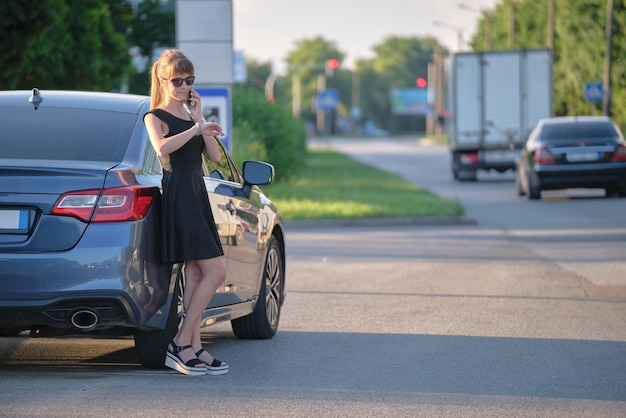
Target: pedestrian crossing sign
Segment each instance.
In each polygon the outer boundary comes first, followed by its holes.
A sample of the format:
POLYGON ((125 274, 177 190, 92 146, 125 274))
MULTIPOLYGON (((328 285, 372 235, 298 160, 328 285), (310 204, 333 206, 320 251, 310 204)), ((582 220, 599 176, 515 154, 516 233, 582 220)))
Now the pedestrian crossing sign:
POLYGON ((591 82, 585 84, 585 88, 584 97, 586 101, 595 102, 602 101, 603 97, 603 87, 602 83, 598 82, 591 82))

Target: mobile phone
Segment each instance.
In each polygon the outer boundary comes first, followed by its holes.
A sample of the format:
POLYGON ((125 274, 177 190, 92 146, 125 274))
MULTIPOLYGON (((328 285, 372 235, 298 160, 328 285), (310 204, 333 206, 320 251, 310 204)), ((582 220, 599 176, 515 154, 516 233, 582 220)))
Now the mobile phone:
POLYGON ((194 101, 192 100, 191 91, 191 89, 188 94, 188 101, 187 99, 188 105, 189 107, 193 107, 194 105, 194 101))

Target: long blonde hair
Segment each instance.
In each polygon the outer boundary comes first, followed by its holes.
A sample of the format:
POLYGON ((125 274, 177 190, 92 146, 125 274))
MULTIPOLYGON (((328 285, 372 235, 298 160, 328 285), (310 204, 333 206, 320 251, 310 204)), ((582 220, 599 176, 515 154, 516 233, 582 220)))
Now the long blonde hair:
POLYGON ((151 71, 151 86, 150 90, 151 102, 150 108, 153 109, 161 106, 164 101, 164 96, 162 87, 159 79, 170 78, 174 75, 178 74, 187 73, 193 76, 195 73, 193 64, 180 50, 170 49, 162 52, 158 60, 153 63, 151 71))

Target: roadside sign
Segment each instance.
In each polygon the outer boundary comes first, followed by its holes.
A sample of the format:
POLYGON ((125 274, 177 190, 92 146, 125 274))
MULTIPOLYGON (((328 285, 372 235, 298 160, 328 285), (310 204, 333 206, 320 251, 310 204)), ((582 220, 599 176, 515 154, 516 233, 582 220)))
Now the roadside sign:
POLYGON ((601 82, 590 82, 585 84, 585 88, 584 95, 585 100, 591 102, 598 102, 602 101, 603 97, 603 86, 601 82))
POLYGON ((195 89, 201 97, 202 107, 202 113, 205 120, 218 123, 222 128, 225 134, 220 140, 224 143, 225 147, 232 153, 232 147, 230 139, 230 134, 232 130, 231 111, 231 102, 230 87, 199 87, 195 89))
POLYGON ((317 109, 324 111, 331 110, 335 110, 339 102, 339 94, 338 90, 334 89, 321 90, 323 91, 318 92, 317 99, 317 109))
POLYGON ((245 57, 242 51, 234 51, 233 74, 233 83, 247 83, 247 66, 245 57))

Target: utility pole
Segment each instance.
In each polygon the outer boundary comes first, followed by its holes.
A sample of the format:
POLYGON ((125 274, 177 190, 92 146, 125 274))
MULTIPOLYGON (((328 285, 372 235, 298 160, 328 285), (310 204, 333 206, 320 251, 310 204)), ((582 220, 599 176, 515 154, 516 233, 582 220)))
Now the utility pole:
MULTIPOLYGON (((319 102, 317 110, 316 115, 317 128, 318 134, 326 134, 326 128, 325 111, 320 109, 319 108, 319 102)), ((318 94, 326 89, 326 78, 325 74, 318 74, 317 79, 317 90, 318 94)))
POLYGON ((298 118, 301 116, 301 80, 299 75, 292 75, 292 112, 295 117, 298 118))
POLYGON ((508 48, 510 49, 514 49, 515 43, 515 7, 514 2, 515 1, 511 0, 509 2, 509 25, 508 44, 508 48))
POLYGON ((352 80, 351 109, 350 113, 351 117, 352 127, 352 132, 356 133, 358 121, 361 117, 360 96, 360 77, 356 64, 352 72, 352 80))
POLYGON ((547 42, 547 46, 550 51, 551 61, 553 61, 554 55, 554 42, 555 20, 555 0, 548 0, 548 19, 547 42))
POLYGON ((464 46, 463 29, 459 27, 443 22, 437 20, 433 20, 432 23, 433 25, 446 28, 453 30, 457 33, 457 40, 458 48, 457 46, 458 51, 456 52, 462 52, 464 48, 464 46))
POLYGON ((612 36, 614 1, 612 0, 607 0, 606 34, 606 41, 605 62, 603 86, 603 114, 610 117, 611 111, 611 90, 612 84, 611 82, 612 52, 613 34, 612 36))

